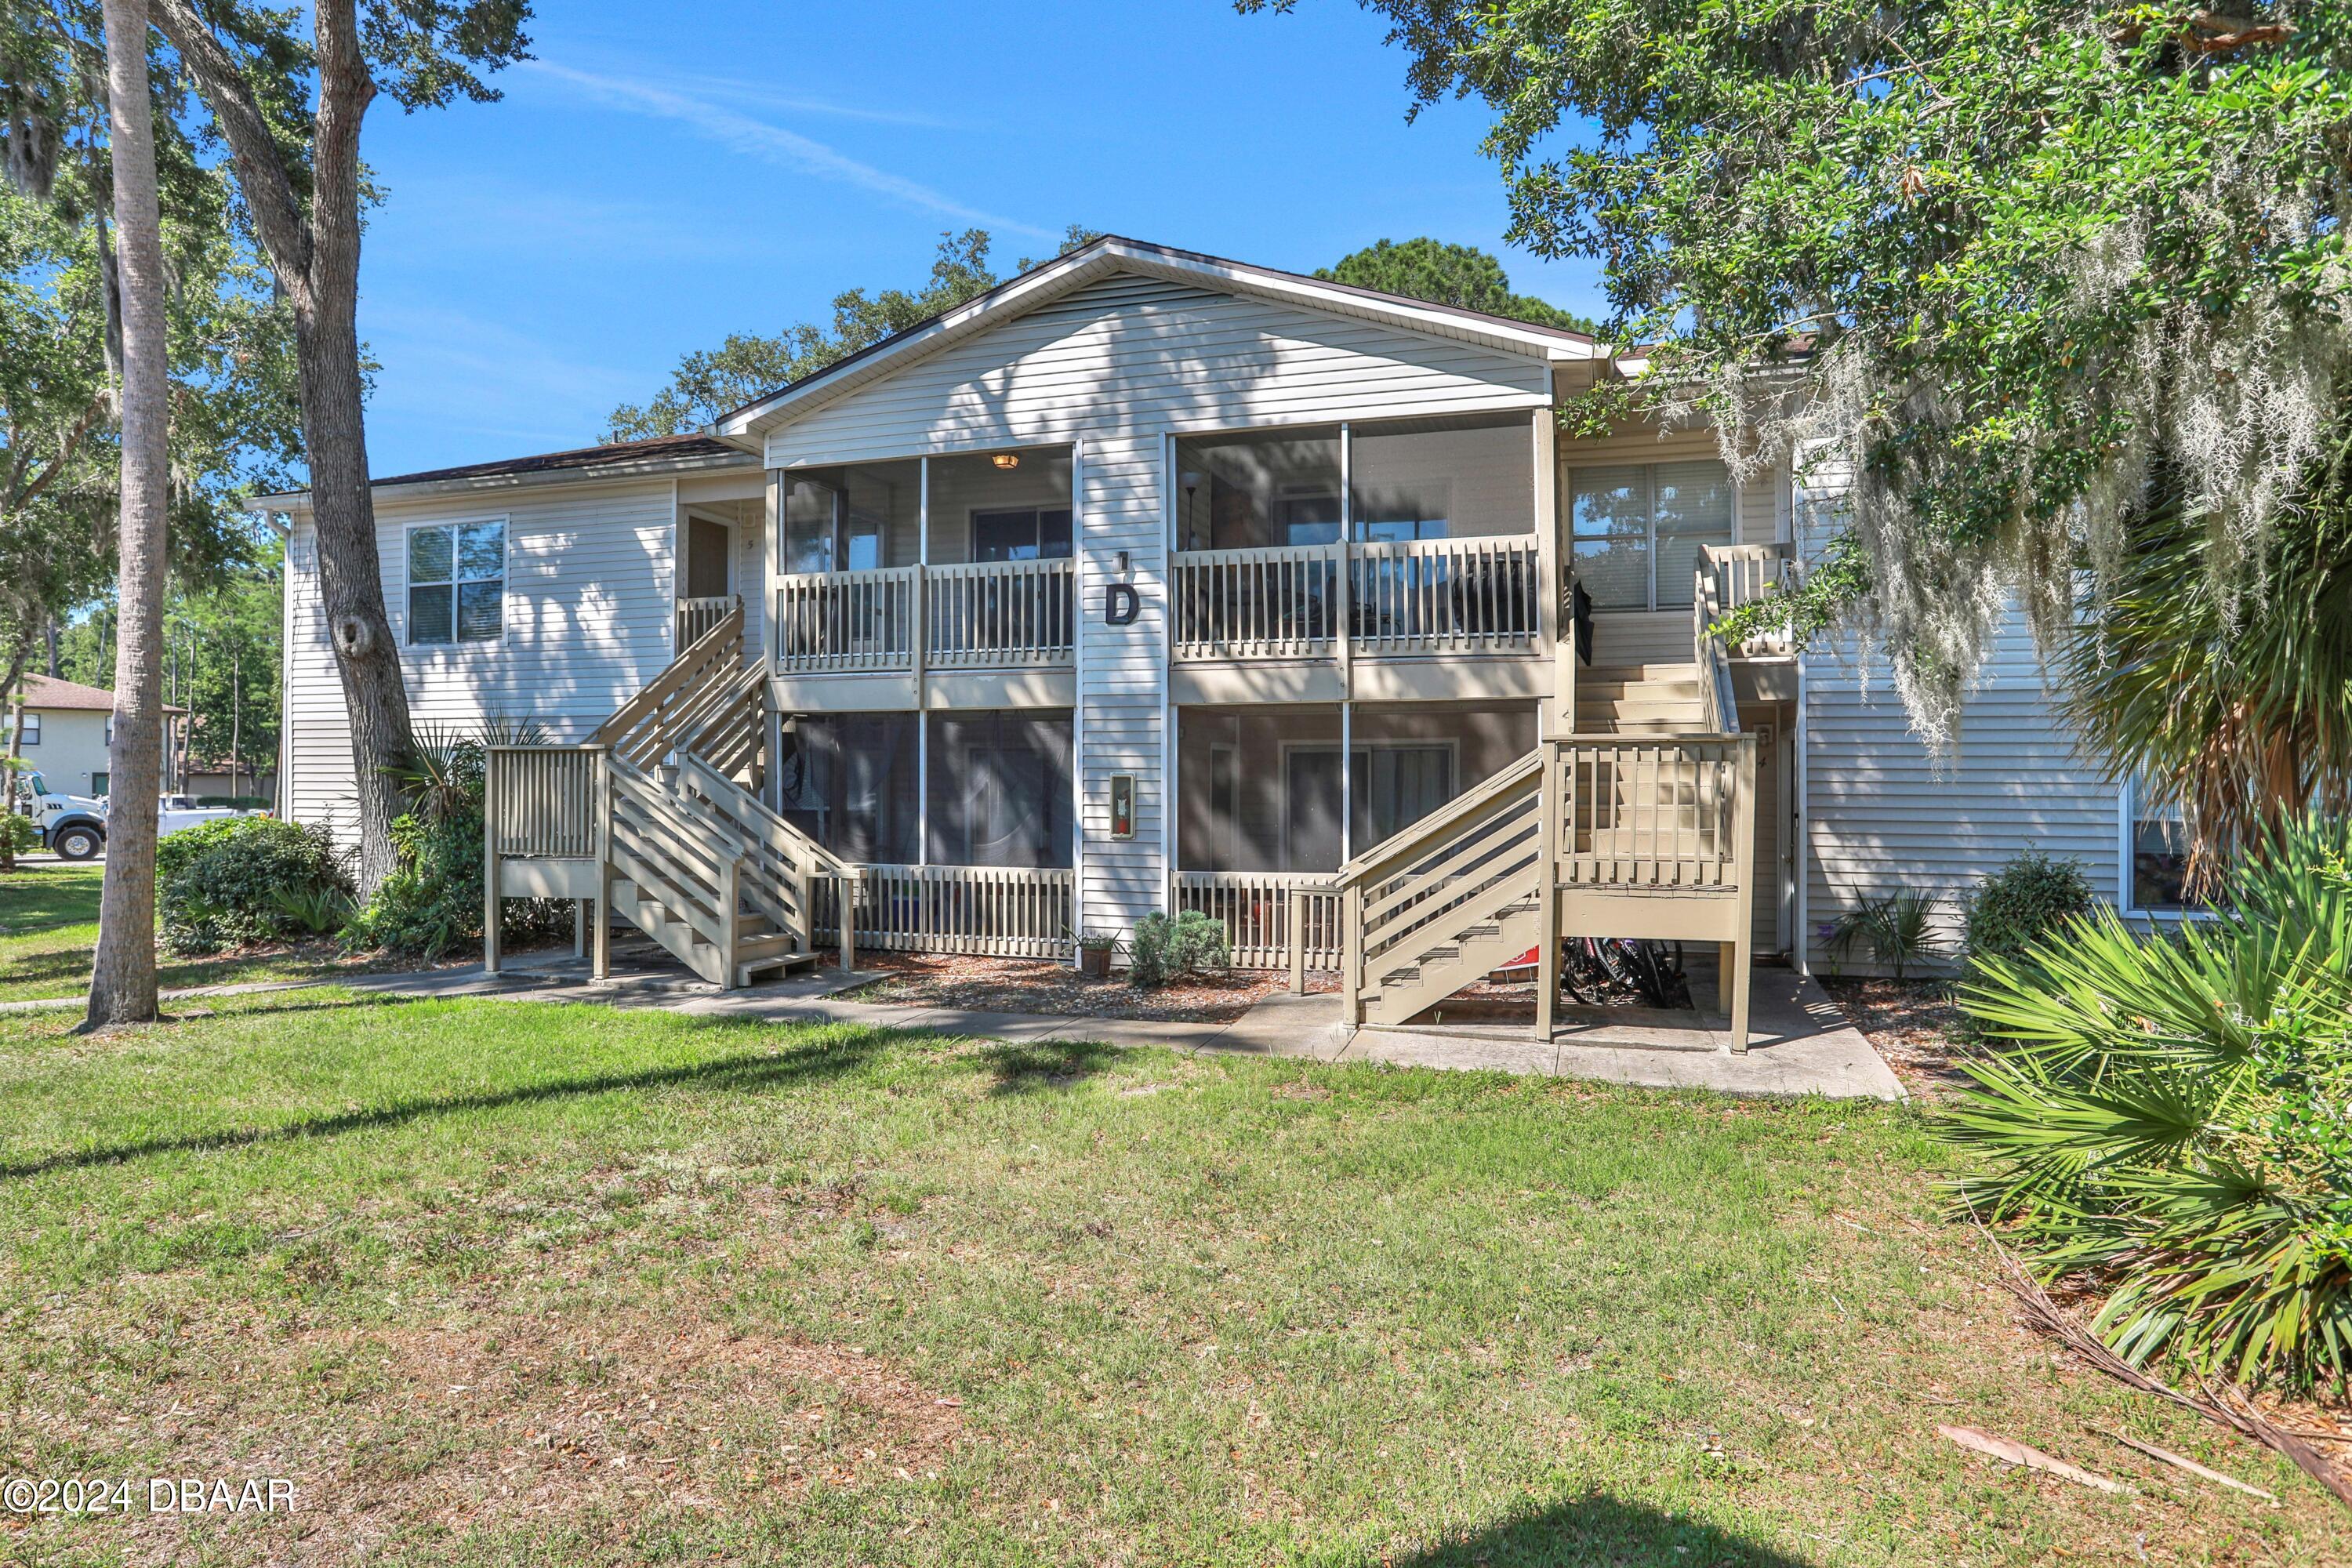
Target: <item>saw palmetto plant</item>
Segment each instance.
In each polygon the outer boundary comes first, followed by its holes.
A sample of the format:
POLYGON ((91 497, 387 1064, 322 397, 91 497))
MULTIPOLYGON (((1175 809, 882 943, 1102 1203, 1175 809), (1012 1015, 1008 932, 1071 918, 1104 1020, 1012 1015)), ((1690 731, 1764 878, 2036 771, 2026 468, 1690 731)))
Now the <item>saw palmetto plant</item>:
POLYGON ((2019 961, 1988 956, 1960 997, 1997 1049, 1965 1067, 1976 1085, 1948 1120, 1955 1136, 1990 1158, 1990 1171, 1964 1189, 1978 1216, 2006 1226, 2046 1281, 2071 1281, 2104 1295, 2093 1330, 2134 1364, 2172 1356, 2203 1373, 2300 1387, 2352 1378, 2352 824, 2311 816, 2256 830, 2255 853, 2234 868, 2222 909, 2171 935, 2136 932, 2110 911, 2074 922, 2019 961))

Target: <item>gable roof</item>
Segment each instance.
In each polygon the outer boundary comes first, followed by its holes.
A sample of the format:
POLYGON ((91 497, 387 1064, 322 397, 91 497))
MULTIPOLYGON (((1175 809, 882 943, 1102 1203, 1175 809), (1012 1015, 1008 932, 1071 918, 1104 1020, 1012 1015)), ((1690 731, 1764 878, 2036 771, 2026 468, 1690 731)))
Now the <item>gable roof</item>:
MULTIPOLYGON (((27 671, 23 679, 22 705, 28 710, 96 710, 112 712, 116 698, 113 691, 27 671)), ((165 712, 186 712, 184 708, 166 704, 165 712)))
POLYGON ((967 302, 826 366, 720 417, 711 428, 719 437, 740 438, 761 435, 806 411, 1114 273, 1136 273, 1366 319, 1547 363, 1606 359, 1606 346, 1583 334, 1114 236, 1107 236, 1005 282, 967 302))
MULTIPOLYGON (((415 472, 371 479, 371 492, 379 495, 392 489, 460 489, 506 487, 538 482, 756 465, 757 458, 736 445, 702 433, 653 437, 415 472)), ((248 510, 286 510, 308 505, 308 490, 257 497, 247 503, 248 510)))

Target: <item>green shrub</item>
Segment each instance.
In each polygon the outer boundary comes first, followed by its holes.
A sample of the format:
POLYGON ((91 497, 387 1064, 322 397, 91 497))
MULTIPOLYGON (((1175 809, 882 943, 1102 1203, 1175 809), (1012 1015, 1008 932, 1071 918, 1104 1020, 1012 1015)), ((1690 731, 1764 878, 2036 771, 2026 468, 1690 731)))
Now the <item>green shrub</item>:
POLYGON ((9 812, 0 814, 0 849, 11 857, 31 853, 40 847, 41 840, 39 830, 30 817, 9 812))
POLYGON ((2140 934, 2106 910, 2045 935, 2019 960, 1986 955, 1961 1000, 2001 1052, 1961 1063, 1975 1083, 1948 1122, 1953 1135, 1990 1158, 1991 1173, 1966 1186, 1971 1206, 1986 1220, 2009 1223, 2037 1272, 2108 1293, 2092 1326, 2120 1355, 2136 1363, 2171 1354, 2203 1373, 2276 1380, 2297 1391, 2352 1373, 2352 825, 2310 818, 2273 834, 2231 878, 2222 910, 2172 935, 2140 934))
POLYGON ((327 827, 256 816, 207 822, 160 838, 155 848, 158 910, 164 945, 175 953, 194 954, 280 940, 303 931, 285 914, 279 900, 287 892, 349 894, 352 885, 327 827))
POLYGON ((2078 860, 2051 857, 2032 848, 2010 860, 2000 870, 1984 879, 1966 908, 1965 952, 1972 964, 1992 956, 2016 962, 2039 942, 2094 910, 2096 903, 2088 878, 2078 860))
POLYGON ((1138 921, 1129 936, 1130 982, 1140 989, 1160 986, 1182 974, 1228 967, 1230 958, 1224 925, 1199 910, 1186 910, 1171 920, 1164 914, 1151 914, 1138 921))
POLYGON ((1934 924, 1935 900, 1930 894, 1906 889, 1881 899, 1867 900, 1843 914, 1827 927, 1828 946, 1843 961, 1858 942, 1866 944, 1875 961, 1889 967, 1895 981, 1905 980, 1911 966, 1939 958, 1948 951, 1946 942, 1934 924))

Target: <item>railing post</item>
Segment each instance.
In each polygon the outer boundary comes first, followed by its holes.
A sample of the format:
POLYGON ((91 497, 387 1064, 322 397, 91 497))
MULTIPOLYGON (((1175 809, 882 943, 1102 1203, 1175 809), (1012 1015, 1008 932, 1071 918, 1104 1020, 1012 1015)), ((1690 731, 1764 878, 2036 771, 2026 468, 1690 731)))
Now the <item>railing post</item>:
POLYGON ((1287 891, 1287 961, 1290 990, 1293 994, 1305 994, 1307 991, 1306 970, 1306 932, 1308 895, 1305 889, 1295 887, 1287 891))
POLYGON ((1363 922, 1364 902, 1360 883, 1351 883, 1344 891, 1342 907, 1344 1016, 1350 1026, 1361 1026, 1364 1012, 1362 996, 1365 963, 1363 922))
POLYGON ((838 967, 845 973, 855 968, 856 949, 855 933, 856 907, 862 882, 862 874, 853 867, 845 875, 836 876, 838 889, 839 943, 837 952, 838 967))
POLYGON ((591 772, 595 820, 594 826, 597 887, 596 915, 593 937, 592 978, 600 981, 609 979, 613 881, 613 810, 610 747, 593 747, 591 772))
POLYGON ((1539 851, 1537 868, 1538 920, 1538 985, 1536 1024, 1538 1037, 1548 1042, 1553 1037, 1561 980, 1559 884, 1559 836, 1563 802, 1561 788, 1562 752, 1559 743, 1546 739, 1543 772, 1539 784, 1539 851))
POLYGON ((1753 804, 1757 773, 1757 740, 1752 734, 1736 740, 1737 780, 1733 816, 1735 873, 1737 877, 1735 942, 1727 948, 1731 965, 1729 1018, 1732 1051, 1738 1055, 1747 1051, 1750 993, 1750 961, 1753 944, 1753 804))
POLYGON ((734 989, 738 983, 737 960, 740 942, 740 860, 730 857, 722 859, 717 890, 719 905, 721 963, 723 966, 720 982, 722 989, 734 989))
POLYGON ((499 932, 501 909, 500 882, 500 818, 508 805, 504 797, 511 784, 500 751, 493 747, 487 752, 485 791, 485 855, 484 876, 485 896, 484 973, 499 973, 500 960, 499 932))

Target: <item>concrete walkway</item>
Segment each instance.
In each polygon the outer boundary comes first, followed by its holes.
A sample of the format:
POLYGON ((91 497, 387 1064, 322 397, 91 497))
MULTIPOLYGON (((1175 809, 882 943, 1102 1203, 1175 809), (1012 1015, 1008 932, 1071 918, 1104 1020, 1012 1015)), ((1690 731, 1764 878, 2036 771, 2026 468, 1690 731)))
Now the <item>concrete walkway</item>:
MULTIPOLYGON (((1121 1046, 1222 1051, 1329 1062, 1370 1062, 1574 1078, 1668 1089, 1700 1089, 1738 1095, 1803 1095, 1898 1100, 1908 1098, 1893 1073, 1816 983, 1787 970, 1759 969, 1753 977, 1751 1044, 1746 1055, 1730 1054, 1724 1036, 1696 1015, 1578 1007, 1549 1043, 1502 1025, 1457 1025, 1409 1029, 1349 1028, 1335 994, 1274 994, 1231 1023, 1160 1022, 860 1003, 838 995, 880 976, 825 968, 731 993, 691 974, 649 943, 614 944, 613 979, 592 982, 585 963, 564 954, 519 956, 492 976, 476 965, 411 973, 357 974, 323 981, 229 985, 173 994, 173 1001, 337 984, 361 994, 409 998, 476 997, 666 1008, 688 1015, 803 1024, 842 1023, 1015 1041, 1083 1039, 1121 1046)), ((0 1005, 7 1009, 83 1006, 81 998, 0 1005)))

